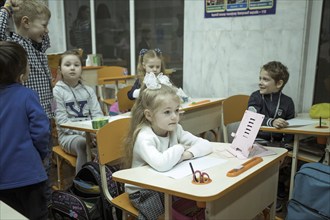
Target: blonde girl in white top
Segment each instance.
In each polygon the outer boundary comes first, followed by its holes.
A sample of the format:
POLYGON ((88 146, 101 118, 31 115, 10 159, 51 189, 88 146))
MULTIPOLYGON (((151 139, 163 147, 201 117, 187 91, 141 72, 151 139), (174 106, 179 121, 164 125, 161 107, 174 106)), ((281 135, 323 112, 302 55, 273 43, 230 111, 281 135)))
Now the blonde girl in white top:
MULTIPOLYGON (((160 74, 156 77, 153 73, 147 73, 144 79, 144 83, 139 97, 136 101, 132 111, 132 120, 130 130, 125 145, 127 158, 126 167, 136 167, 148 165, 158 171, 165 171, 169 170, 182 161, 206 155, 212 152, 212 146, 208 141, 195 136, 188 132, 183 130, 181 125, 179 124, 180 98, 177 94, 177 88, 172 85, 167 76, 160 74)), ((157 219, 160 215, 164 213, 164 199, 163 194, 150 190, 142 189, 136 186, 126 184, 126 190, 130 195, 130 199, 135 207, 139 210, 139 219, 157 219)))

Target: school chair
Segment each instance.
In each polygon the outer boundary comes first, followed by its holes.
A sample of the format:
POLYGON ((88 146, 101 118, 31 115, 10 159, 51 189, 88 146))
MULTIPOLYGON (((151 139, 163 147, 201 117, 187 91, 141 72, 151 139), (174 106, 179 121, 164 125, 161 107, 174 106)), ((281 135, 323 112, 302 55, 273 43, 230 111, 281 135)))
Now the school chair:
MULTIPOLYGON (((222 106, 222 128, 223 132, 224 140, 225 143, 229 143, 228 132, 228 126, 233 123, 238 122, 240 122, 244 114, 248 107, 248 101, 250 96, 246 95, 235 95, 227 98, 223 101, 222 106)), ((239 125, 236 125, 236 131, 239 125)))
MULTIPOLYGON (((110 77, 123 76, 125 71, 126 71, 126 68, 118 66, 104 66, 97 71, 98 77, 98 82, 97 89, 98 95, 103 106, 103 110, 106 115, 109 115, 109 106, 110 106, 116 102, 116 95, 119 88, 119 83, 126 84, 126 80, 104 80, 110 77), (114 96, 112 96, 106 95, 107 88, 110 89, 114 88, 115 92, 114 96)), ((108 89, 108 93, 110 94, 110 92, 108 89)))
POLYGON ((53 146, 52 150, 53 154, 56 158, 57 174, 57 187, 55 186, 52 187, 56 190, 61 190, 62 188, 62 177, 61 173, 63 162, 67 162, 67 164, 74 168, 76 167, 76 160, 77 160, 76 156, 67 153, 60 147, 62 146, 56 145, 58 146, 53 146))
POLYGON ((117 92, 117 99, 118 103, 119 111, 123 113, 131 110, 135 102, 134 100, 130 100, 127 95, 127 93, 131 90, 132 86, 127 86, 121 89, 117 92))
POLYGON ((127 134, 130 125, 131 117, 125 117, 108 123, 99 130, 96 135, 99 161, 100 170, 102 186, 103 191, 105 196, 109 203, 123 211, 123 219, 134 218, 138 216, 138 211, 130 202, 128 193, 125 192, 121 194, 114 198, 111 195, 108 190, 106 174, 106 164, 119 162, 125 155, 125 153, 123 150, 123 143, 124 139, 127 134))

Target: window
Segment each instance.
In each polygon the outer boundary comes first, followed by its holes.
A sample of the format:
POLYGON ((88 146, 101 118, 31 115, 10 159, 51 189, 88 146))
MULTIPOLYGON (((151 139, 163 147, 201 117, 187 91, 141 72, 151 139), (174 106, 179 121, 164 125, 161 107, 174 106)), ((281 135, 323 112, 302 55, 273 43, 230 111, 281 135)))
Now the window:
POLYGON ((317 65, 317 69, 314 88, 314 95, 313 104, 322 103, 326 102, 330 104, 330 95, 329 97, 330 91, 330 1, 323 1, 323 7, 322 20, 320 38, 318 58, 317 65))
POLYGON ((166 69, 173 69, 174 71, 171 75, 171 79, 177 87, 182 87, 182 78, 183 56, 183 22, 184 0, 135 0, 135 33, 136 39, 136 57, 138 57, 139 51, 143 48, 149 49, 160 48, 165 59, 166 69))
POLYGON ((81 48, 84 52, 84 58, 93 51, 93 39, 95 39, 95 51, 103 56, 103 65, 113 65, 122 66, 128 68, 130 73, 130 56, 131 46, 135 47, 135 54, 137 59, 141 48, 160 48, 165 58, 166 68, 174 71, 171 77, 176 86, 182 87, 183 47, 183 22, 184 0, 135 0, 135 45, 130 45, 130 25, 129 0, 96 0, 92 8, 89 0, 73 0, 71 1, 64 1, 67 45, 67 49, 81 48), (94 7, 94 12, 89 11, 94 7), (92 14, 95 19, 90 19, 92 14))

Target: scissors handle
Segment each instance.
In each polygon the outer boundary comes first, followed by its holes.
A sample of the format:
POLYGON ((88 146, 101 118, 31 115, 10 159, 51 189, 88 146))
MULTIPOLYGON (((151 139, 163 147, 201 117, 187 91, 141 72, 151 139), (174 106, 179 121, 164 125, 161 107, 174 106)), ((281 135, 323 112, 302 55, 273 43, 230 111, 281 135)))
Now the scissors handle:
POLYGON ((209 175, 205 172, 202 172, 198 170, 194 172, 195 175, 197 180, 198 180, 199 183, 204 183, 208 182, 210 178, 209 179, 209 175))

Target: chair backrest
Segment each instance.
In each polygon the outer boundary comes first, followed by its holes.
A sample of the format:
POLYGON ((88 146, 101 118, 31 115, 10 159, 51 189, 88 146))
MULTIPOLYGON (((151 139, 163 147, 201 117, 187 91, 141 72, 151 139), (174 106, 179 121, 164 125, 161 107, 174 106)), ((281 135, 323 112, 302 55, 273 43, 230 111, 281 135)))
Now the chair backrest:
MULTIPOLYGON (((102 68, 98 69, 97 74, 98 72, 98 84, 113 84, 116 82, 112 81, 104 82, 102 79, 102 78, 107 77, 122 76, 124 73, 125 69, 124 67, 116 66, 103 66, 102 68)), ((119 83, 125 83, 125 80, 121 80, 123 81, 119 81, 119 83)))
POLYGON ((222 128, 223 130, 224 142, 228 143, 228 136, 227 125, 232 123, 241 121, 242 118, 244 114, 248 107, 248 101, 250 96, 246 95, 235 95, 229 97, 223 101, 222 106, 222 120, 223 124, 222 128))
POLYGON ((117 97, 119 109, 120 112, 126 112, 132 109, 133 106, 135 102, 134 100, 130 100, 127 95, 128 91, 130 91, 132 87, 133 86, 127 86, 121 89, 117 92, 117 97))
POLYGON ((122 146, 124 139, 128 132, 131 118, 128 116, 110 122, 104 126, 100 129, 98 131, 96 135, 97 141, 97 147, 98 151, 99 163, 103 165, 109 163, 110 163, 122 158, 124 154, 122 146))

